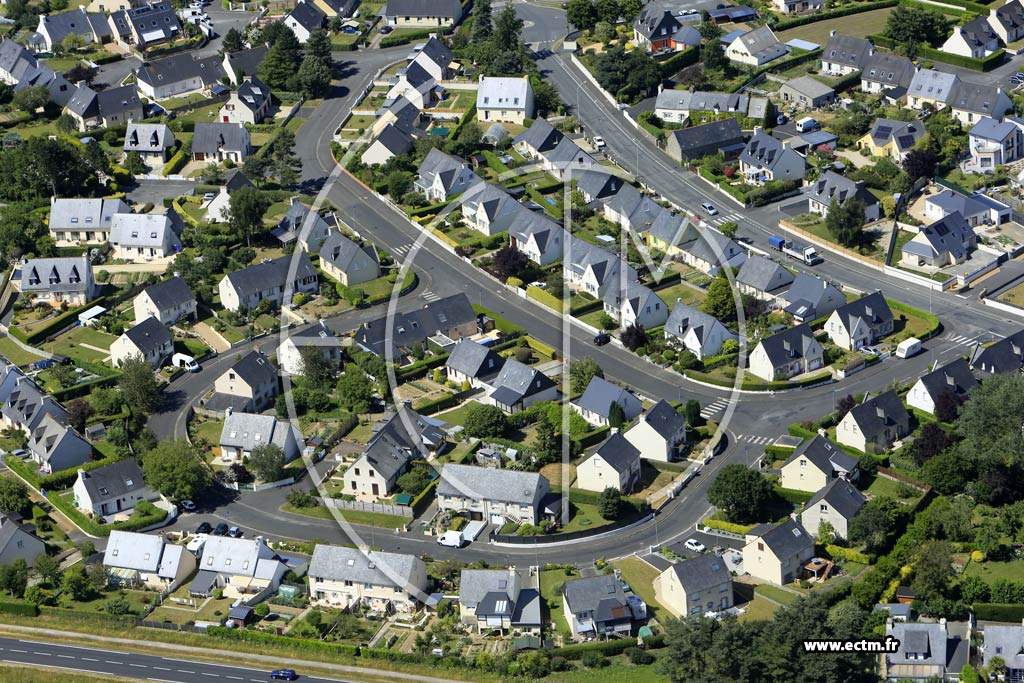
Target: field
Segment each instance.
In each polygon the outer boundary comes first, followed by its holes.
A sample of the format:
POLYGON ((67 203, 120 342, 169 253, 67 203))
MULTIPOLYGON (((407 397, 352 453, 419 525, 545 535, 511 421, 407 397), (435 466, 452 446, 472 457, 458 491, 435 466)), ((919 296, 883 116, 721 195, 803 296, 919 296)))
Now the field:
POLYGON ((79 358, 87 361, 96 362, 101 361, 110 355, 107 350, 116 339, 114 336, 88 327, 79 326, 60 336, 52 342, 45 345, 45 350, 67 356, 71 358, 79 358), (104 350, 100 352, 82 345, 84 344, 104 350))
POLYGON ((41 357, 24 350, 8 337, 4 337, 0 339, 0 355, 19 366, 25 367, 32 362, 42 359, 41 357))
POLYGON ((888 16, 892 12, 892 8, 884 8, 858 14, 812 23, 777 33, 778 39, 783 43, 794 38, 799 38, 817 43, 823 46, 827 43, 831 31, 836 30, 844 34, 856 37, 864 37, 870 34, 879 33, 884 29, 888 16))
POLYGON ((1024 308, 1024 284, 1019 284, 996 297, 996 300, 1008 304, 1024 308))

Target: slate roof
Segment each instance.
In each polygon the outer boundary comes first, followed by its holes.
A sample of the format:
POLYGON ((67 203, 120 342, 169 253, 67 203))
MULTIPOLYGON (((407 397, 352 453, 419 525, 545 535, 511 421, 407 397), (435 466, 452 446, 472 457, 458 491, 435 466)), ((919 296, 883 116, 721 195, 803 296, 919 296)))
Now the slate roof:
POLYGON ((72 292, 86 292, 90 281, 91 266, 85 256, 67 257, 28 259, 21 267, 21 291, 72 292))
POLYGON ((659 35, 660 29, 664 28, 667 33, 673 32, 680 27, 680 23, 670 10, 666 9, 657 3, 647 3, 642 8, 634 22, 634 28, 642 35, 649 39, 659 35))
POLYGON ((1012 134, 1019 128, 1010 121, 998 121, 992 118, 985 116, 980 119, 969 131, 970 138, 977 138, 1000 143, 1012 134))
POLYGON ((927 203, 943 210, 945 214, 958 212, 966 218, 975 216, 994 210, 1003 210, 1009 208, 986 195, 965 195, 949 190, 945 190, 926 199, 927 203))
POLYGON ((219 442, 221 446, 235 447, 245 451, 251 451, 256 447, 274 444, 281 448, 288 458, 289 454, 285 447, 288 443, 288 431, 292 432, 298 445, 303 443, 302 436, 297 427, 286 421, 280 421, 272 415, 265 415, 233 411, 230 415, 226 415, 219 442))
POLYGON ((594 619, 598 622, 610 622, 632 619, 632 612, 627 602, 620 580, 611 574, 570 580, 563 584, 562 592, 569 609, 575 613, 594 612, 594 619))
POLYGON ((688 594, 701 593, 717 587, 726 582, 731 582, 731 574, 725 560, 721 557, 712 553, 708 553, 676 563, 664 571, 674 573, 678 578, 683 590, 688 594))
POLYGON ((372 268, 379 263, 373 246, 362 247, 353 241, 349 239, 338 230, 331 230, 324 241, 319 252, 321 262, 328 262, 344 273, 355 268, 372 268))
POLYGON ((45 28, 53 44, 61 43, 68 35, 75 34, 83 37, 87 43, 102 42, 111 36, 111 32, 106 15, 101 12, 95 13, 86 12, 84 6, 74 9, 59 13, 40 16, 40 28, 45 28))
POLYGON ((412 148, 413 144, 413 139, 407 132, 391 123, 388 123, 381 131, 375 140, 378 142, 394 155, 399 155, 404 154, 412 148))
POLYGON ((201 122, 195 124, 192 148, 192 153, 215 154, 220 150, 235 152, 243 152, 249 147, 250 139, 248 131, 242 123, 211 122, 201 122))
POLYGON ((562 132, 556 129, 544 118, 537 118, 529 128, 514 139, 515 144, 523 143, 542 153, 554 148, 561 140, 565 136, 562 132))
POLYGON ((883 434, 886 427, 894 425, 907 425, 909 421, 909 415, 900 398, 893 389, 868 399, 856 406, 850 411, 849 415, 856 423, 867 441, 873 441, 879 436, 883 434))
POLYGON ((194 57, 192 53, 184 53, 148 62, 137 69, 137 76, 139 81, 151 85, 154 89, 168 84, 180 82, 196 78, 200 79, 204 87, 208 87, 217 83, 226 74, 222 65, 223 59, 218 55, 198 59, 194 57))
POLYGON ((784 148, 781 141, 759 130, 751 137, 739 159, 742 162, 750 165, 772 169, 782 155, 784 148))
POLYGON ((837 33, 830 36, 821 55, 822 61, 859 69, 863 68, 873 50, 873 45, 869 40, 837 33))
MULTIPOLYGON (((247 267, 230 273, 225 276, 242 299, 255 292, 265 291, 272 286, 285 287, 291 262, 293 256, 283 256, 277 259, 247 267)), ((305 252, 302 252, 298 258, 295 279, 300 280, 307 277, 316 276, 317 272, 305 252)))
POLYGON ((792 273, 770 259, 755 254, 748 257, 736 275, 736 282, 748 286, 756 290, 768 293, 778 290, 792 283, 795 278, 792 273))
POLYGON ((244 75, 248 75, 253 76, 257 74, 259 67, 266 55, 269 49, 266 45, 258 45, 251 48, 231 53, 226 54, 224 58, 232 70, 240 79, 244 75))
POLYGON ((1024 328, 988 346, 977 345, 973 350, 970 361, 971 368, 983 372, 995 374, 1008 374, 1020 371, 1024 362, 1024 328))
POLYGON ((556 386, 555 382, 541 372, 514 359, 507 359, 493 384, 494 390, 490 397, 497 402, 506 405, 511 406, 532 395, 556 386))
POLYGON ((109 230, 112 216, 116 213, 130 213, 131 209, 122 199, 60 198, 54 198, 51 202, 49 225, 51 231, 66 229, 88 231, 92 229, 109 230))
POLYGON ((669 90, 660 91, 656 99, 655 109, 660 109, 684 111, 707 111, 734 112, 745 115, 748 109, 749 97, 743 94, 677 90, 669 90))
POLYGON ((83 485, 93 502, 101 501, 121 497, 145 488, 142 470, 133 458, 127 458, 102 467, 85 472, 80 475, 83 485))
POLYGON ((944 393, 948 391, 959 397, 963 397, 979 383, 971 371, 967 361, 962 358, 957 359, 935 369, 921 377, 918 381, 933 400, 937 399, 944 393))
POLYGON ((183 279, 179 276, 175 276, 169 279, 150 286, 144 290, 159 310, 165 310, 182 306, 195 299, 194 295, 183 279))
POLYGON ((142 45, 169 39, 180 33, 181 28, 173 7, 167 2, 151 2, 140 6, 124 10, 124 19, 132 25, 140 37, 142 45))
POLYGON ((1001 657, 1008 669, 1019 671, 1024 670, 1024 626, 1019 624, 1007 625, 987 624, 984 628, 984 661, 987 666, 994 657, 1001 657))
POLYGON ((312 214, 309 236, 311 238, 316 235, 326 233, 330 227, 326 220, 317 212, 313 212, 301 202, 299 197, 293 197, 285 214, 272 232, 273 236, 286 243, 293 241, 301 234, 307 218, 312 214))
POLYGON ((816 343, 813 333, 808 325, 804 323, 782 331, 770 336, 762 338, 759 343, 766 353, 773 367, 777 367, 796 358, 802 358, 816 343))
POLYGON ((908 89, 908 95, 925 98, 944 103, 948 103, 959 80, 955 74, 928 69, 922 69, 914 77, 908 89))
POLYGON ((977 17, 963 26, 954 27, 954 31, 958 31, 970 47, 980 47, 991 44, 994 41, 998 41, 998 37, 993 30, 989 22, 989 16, 986 14, 977 17))
POLYGON ((924 257, 936 257, 942 254, 949 253, 957 262, 966 256, 970 240, 974 237, 974 233, 964 217, 959 212, 955 211, 919 230, 918 235, 903 246, 903 252, 924 257), (918 236, 927 243, 923 244, 918 240, 918 236))
POLYGON ((885 52, 875 52, 867 61, 861 73, 861 80, 880 83, 884 88, 907 88, 913 80, 916 68, 911 60, 903 56, 885 52))
POLYGON ((417 565, 423 565, 423 560, 411 555, 370 550, 364 551, 354 548, 320 544, 316 544, 307 573, 312 577, 338 581, 348 580, 358 584, 377 586, 388 586, 405 590, 416 572, 417 565))
POLYGON ((255 76, 249 76, 239 86, 234 95, 240 104, 255 113, 264 107, 271 100, 271 91, 269 87, 255 76))
POLYGON ((819 491, 809 500, 804 509, 809 510, 823 502, 827 504, 847 521, 851 520, 860 510, 866 502, 865 496, 846 480, 841 478, 836 478, 819 491))
POLYGON ((599 170, 584 170, 573 176, 577 188, 592 200, 601 199, 615 195, 625 183, 621 178, 599 170))
POLYGON ((130 112, 137 109, 141 110, 141 105, 135 84, 130 84, 97 92, 86 86, 80 86, 66 105, 67 109, 85 119, 110 116, 130 112))
POLYGON ((827 171, 805 190, 808 198, 813 199, 827 206, 834 200, 840 205, 851 199, 859 199, 867 206, 877 203, 877 199, 866 188, 862 181, 856 182, 838 174, 832 171, 827 171))
POLYGON ((421 55, 443 69, 449 67, 453 60, 453 54, 450 48, 435 36, 431 36, 426 42, 415 45, 415 55, 412 59, 418 59, 421 55))
POLYGON ((174 134, 166 124, 150 124, 130 122, 126 132, 123 148, 125 152, 135 151, 149 153, 159 153, 173 146, 175 142, 174 134))
POLYGON ((844 326, 848 333, 852 333, 860 321, 872 328, 895 319, 883 293, 876 291, 837 308, 835 313, 839 318, 840 323, 844 326))
POLYGON ((470 377, 480 379, 496 375, 503 364, 504 359, 490 348, 471 340, 461 339, 455 346, 446 362, 446 366, 470 377), (488 365, 489 361, 492 365, 488 365))
POLYGON ((138 349, 144 355, 148 355, 152 352, 159 351, 166 343, 173 343, 173 338, 165 326, 155 316, 150 316, 134 326, 125 330, 124 334, 138 349))
MULTIPOLYGON (((580 398, 575 402, 579 407, 608 419, 611 402, 624 403, 632 396, 628 390, 603 378, 595 376, 591 380, 580 398)), ((628 420, 632 417, 627 415, 626 419, 628 420)))
POLYGON ((526 110, 530 93, 532 89, 528 77, 482 77, 479 82, 477 93, 477 109, 526 110))
POLYGON ((621 432, 617 432, 592 449, 589 457, 599 456, 618 473, 628 472, 637 462, 640 456, 640 451, 624 437, 621 432))
POLYGON ((467 167, 466 163, 460 158, 447 154, 436 148, 432 148, 421 163, 418 170, 420 181, 423 186, 428 187, 432 185, 436 177, 440 176, 442 184, 446 189, 451 188, 459 176, 467 167))
POLYGON ((1011 0, 997 8, 994 16, 990 15, 990 19, 994 20, 1004 27, 1007 32, 1012 34, 1024 24, 1024 5, 1018 0, 1011 0))
POLYGON ((308 31, 312 31, 322 26, 326 16, 321 10, 310 2, 304 0, 300 0, 291 11, 289 16, 308 31))
POLYGON ((150 573, 157 572, 164 549, 164 540, 159 536, 115 530, 111 530, 103 557, 103 565, 112 567, 132 569, 137 571, 150 573))
POLYGON ((414 411, 408 405, 404 405, 388 419, 372 437, 363 452, 369 464, 386 480, 390 480, 406 469, 410 461, 425 456, 425 451, 432 450, 444 441, 443 433, 435 424, 414 411), (410 424, 416 432, 410 432, 410 424))
POLYGON ((897 150, 901 153, 908 152, 925 133, 924 125, 915 121, 908 122, 879 118, 874 121, 869 133, 875 146, 883 146, 894 140, 897 150))
POLYGON ((990 85, 975 83, 967 81, 960 81, 956 87, 952 97, 947 102, 952 108, 990 117, 1001 117, 1006 110, 1001 107, 997 109, 997 104, 1012 109, 1009 99, 997 84, 990 85))
POLYGON ((899 649, 896 653, 885 655, 891 664, 906 664, 918 667, 931 665, 945 668, 947 661, 947 635, 945 625, 936 623, 895 622, 886 630, 899 641, 899 649), (913 655, 912 659, 907 655, 913 655))
POLYGON ((768 26, 761 26, 742 35, 736 39, 746 50, 750 55, 760 57, 759 61, 766 62, 780 57, 788 53, 788 49, 779 40, 768 26))
POLYGON ((268 547, 262 539, 249 539, 210 535, 206 540, 199 564, 201 572, 211 572, 219 574, 255 577, 257 573, 257 569, 262 560, 271 560, 277 557, 273 550, 268 547))
POLYGON ((385 344, 391 342, 396 356, 400 347, 408 348, 411 344, 421 343, 429 336, 433 335, 439 331, 443 333, 451 329, 476 320, 476 315, 464 292, 432 302, 411 311, 397 314, 391 319, 385 316, 363 324, 356 332, 356 341, 362 347, 381 356, 385 355, 385 344))
POLYGON ((784 559, 792 557, 809 548, 814 549, 814 540, 800 524, 791 518, 786 521, 759 534, 761 541, 778 557, 784 559))
POLYGON ((851 473, 857 469, 859 461, 846 453, 841 448, 826 437, 818 435, 803 442, 786 461, 783 467, 802 458, 808 460, 814 467, 827 476, 831 477, 834 472, 851 473))
POLYGON ((810 76, 803 76, 788 81, 782 86, 803 95, 813 100, 822 97, 836 94, 833 88, 810 76))
POLYGON ((119 213, 112 216, 110 236, 109 240, 112 244, 120 246, 162 248, 165 244, 174 249, 181 246, 171 218, 170 214, 147 214, 119 213))
POLYGON ((459 0, 388 0, 385 12, 386 16, 436 17, 455 19, 461 16, 462 10, 459 0))
POLYGON ((21 81, 24 75, 37 69, 38 63, 35 57, 23 46, 6 37, 0 43, 0 71, 7 73, 16 81, 21 81))
POLYGON ((243 381, 251 387, 259 387, 266 383, 276 383, 278 372, 268 357, 259 350, 252 350, 236 362, 229 370, 234 373, 243 381))
POLYGON ((487 468, 448 463, 443 466, 437 492, 438 496, 456 497, 505 502, 522 505, 532 505, 537 502, 542 489, 547 490, 546 481, 539 473, 487 468))
POLYGON ((645 227, 642 232, 648 234, 667 245, 675 246, 682 237, 684 233, 688 221, 685 216, 669 211, 661 211, 650 225, 645 227))
POLYGON ((541 253, 545 252, 549 240, 552 234, 560 234, 563 230, 562 226, 557 223, 545 214, 531 211, 522 211, 514 220, 513 224, 508 231, 511 236, 524 243, 528 242, 530 237, 533 236, 541 253))

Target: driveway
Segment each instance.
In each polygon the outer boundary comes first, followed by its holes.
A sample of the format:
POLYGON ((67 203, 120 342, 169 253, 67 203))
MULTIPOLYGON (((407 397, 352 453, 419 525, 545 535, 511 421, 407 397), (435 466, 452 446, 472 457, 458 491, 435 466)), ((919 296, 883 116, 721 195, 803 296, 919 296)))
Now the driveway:
POLYGON ((138 180, 136 186, 127 193, 127 198, 134 203, 141 204, 151 202, 155 205, 162 205, 164 197, 173 197, 192 194, 196 183, 192 181, 172 180, 145 180, 138 180))

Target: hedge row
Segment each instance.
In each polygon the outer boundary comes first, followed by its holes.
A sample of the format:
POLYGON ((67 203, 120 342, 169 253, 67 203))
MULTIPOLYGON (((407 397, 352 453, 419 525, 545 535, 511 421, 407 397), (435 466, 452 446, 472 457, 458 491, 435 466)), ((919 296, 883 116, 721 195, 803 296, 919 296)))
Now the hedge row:
POLYGON ((154 507, 155 513, 112 524, 97 524, 84 515, 74 504, 71 499, 61 496, 49 496, 48 499, 52 505, 66 516, 87 533, 93 536, 104 537, 108 536, 112 530, 129 531, 137 531, 157 524, 165 520, 168 514, 165 510, 154 507))
POLYGON ((918 338, 925 340, 929 339, 937 334, 941 331, 941 323, 938 317, 932 314, 897 301, 887 299, 887 302, 892 310, 902 313, 922 318, 928 321, 930 325, 929 329, 918 338))
POLYGON ((432 415, 443 410, 454 406, 461 402, 462 399, 460 394, 448 394, 438 399, 434 400, 417 407, 416 412, 422 415, 432 415))
POLYGON ((775 445, 767 445, 764 450, 766 456, 770 456, 774 459, 787 459, 795 452, 795 448, 775 445))
POLYGON ((39 615, 39 608, 35 603, 23 602, 16 602, 0 601, 0 613, 4 613, 24 616, 35 617, 39 615))
POLYGON ((1020 623, 1024 618, 1024 605, 1012 604, 990 603, 976 603, 971 606, 977 620, 981 620, 1001 622, 1013 622, 1020 623))
POLYGON ((430 358, 415 362, 396 371, 397 377, 404 381, 424 376, 427 371, 439 366, 444 365, 450 354, 442 354, 430 358))
POLYGON ((526 294, 528 298, 538 302, 555 312, 564 312, 563 301, 557 298, 553 295, 545 290, 535 286, 526 287, 526 294))
MULTIPOLYGON (((983 59, 977 59, 948 53, 926 45, 921 45, 916 52, 919 59, 935 61, 962 67, 977 71, 985 72, 990 71, 1002 64, 1005 59, 1005 50, 1000 49, 983 59)), ((895 41, 881 34, 875 34, 866 37, 876 45, 894 50, 898 45, 895 41)), ((908 0, 909 4, 918 5, 912 0, 908 0)))
POLYGON ((806 429, 796 424, 788 426, 787 431, 789 435, 807 439, 816 437, 818 435, 815 431, 806 429))
POLYGON ((352 656, 358 656, 360 650, 358 646, 345 644, 332 643, 309 639, 275 635, 246 629, 229 629, 225 627, 209 627, 206 632, 208 636, 230 640, 283 645, 300 652, 319 652, 352 656))
POLYGON ((408 215, 413 218, 434 215, 438 213, 447 207, 449 203, 445 202, 445 203, 434 204, 409 210, 408 215))
POLYGON ((528 335, 526 338, 529 347, 539 354, 551 360, 555 360, 558 355, 557 350, 550 346, 528 335))
MULTIPOLYGON (((379 44, 379 48, 387 48, 407 44, 412 42, 429 38, 431 34, 439 32, 437 28, 431 28, 420 31, 394 34, 384 37, 379 44)), ((445 35, 452 33, 454 29, 451 27, 443 27, 440 32, 445 35)))
MULTIPOLYGON (((636 646, 636 640, 631 638, 623 638, 621 639, 598 642, 593 642, 567 646, 552 652, 555 656, 559 656, 569 661, 575 661, 581 659, 586 652, 596 652, 608 656, 621 655, 626 649, 636 646)), ((658 649, 665 646, 664 635, 660 634, 643 640, 646 649, 658 649)))
MULTIPOLYGON (((778 32, 812 23, 828 20, 889 7, 894 7, 899 4, 899 0, 881 0, 881 1, 849 6, 830 11, 778 21, 772 27, 773 31, 778 32)), ((959 4, 960 0, 953 0, 953 4, 959 4)))
POLYGON ((699 62, 699 50, 698 46, 692 46, 678 53, 661 63, 660 67, 661 71, 661 77, 666 80, 683 69, 699 62))
MULTIPOLYGON (((586 490, 574 488, 568 489, 568 496, 570 501, 578 504, 591 505, 596 506, 600 504, 602 493, 586 490)), ((621 501, 632 506, 638 511, 643 511, 647 509, 647 503, 643 500, 626 496, 623 496, 621 501)))
POLYGON ((94 389, 116 385, 121 373, 119 371, 117 374, 99 378, 52 392, 51 396, 61 403, 90 394, 94 389))
POLYGON ((872 558, 866 554, 847 548, 842 547, 832 544, 828 544, 825 548, 828 553, 834 558, 842 558, 851 561, 858 562, 864 564, 871 564, 872 558))
MULTIPOLYGON (((71 468, 52 473, 46 476, 37 478, 40 487, 50 491, 61 490, 71 487, 77 479, 77 471, 82 470, 88 472, 115 463, 119 459, 104 458, 85 463, 75 468, 71 468)), ((21 460, 15 459, 20 463, 24 464, 21 460)))
POLYGON ((750 525, 742 525, 708 517, 703 520, 704 526, 740 535, 745 535, 754 526, 750 525))
POLYGON ((175 174, 183 168, 188 162, 190 158, 190 151, 186 146, 182 146, 168 161, 165 165, 161 173, 165 177, 175 174))
POLYGON ((410 507, 412 508, 414 517, 420 516, 429 506, 435 499, 434 491, 440 480, 439 476, 429 483, 410 503, 410 507))
POLYGON ((777 486, 775 489, 775 493, 791 504, 798 506, 802 506, 806 504, 809 499, 813 497, 814 493, 804 491, 785 488, 777 486))
POLYGON ((9 332, 24 343, 34 345, 45 340, 52 335, 62 330, 70 325, 71 321, 76 321, 79 314, 94 306, 101 305, 107 297, 98 297, 82 306, 71 308, 52 319, 47 324, 30 334, 17 327, 10 327, 9 332))
POLYGON ((461 131, 468 123, 476 121, 476 105, 475 101, 466 112, 462 115, 457 124, 449 133, 449 139, 456 139, 461 131))
MULTIPOLYGON (((740 385, 740 390, 757 391, 763 391, 801 388, 818 384, 831 377, 831 373, 827 371, 800 381, 781 381, 765 382, 759 379, 751 380, 744 380, 740 385)), ((729 388, 735 387, 735 380, 723 378, 692 370, 686 370, 683 374, 689 378, 717 386, 729 388)))

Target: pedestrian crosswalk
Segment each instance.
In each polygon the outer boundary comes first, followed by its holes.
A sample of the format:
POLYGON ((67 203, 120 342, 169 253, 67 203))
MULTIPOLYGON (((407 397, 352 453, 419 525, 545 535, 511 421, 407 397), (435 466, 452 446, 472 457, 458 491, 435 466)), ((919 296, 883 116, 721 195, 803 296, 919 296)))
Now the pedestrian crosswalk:
POLYGON ((444 298, 430 290, 426 290, 419 296, 429 302, 434 302, 444 298))
POLYGON ((717 216, 709 217, 705 217, 704 221, 710 225, 718 227, 727 222, 734 222, 739 223, 742 217, 736 213, 732 213, 730 214, 721 214, 717 216))
POLYGON ((401 255, 405 255, 410 251, 411 245, 407 244, 404 244, 392 250, 394 254, 401 255))
POLYGON ((700 413, 701 416, 706 419, 710 419, 719 413, 724 412, 729 404, 735 402, 735 399, 730 399, 720 398, 709 404, 702 409, 700 413))
POLYGON ((961 335, 951 335, 947 340, 956 345, 972 345, 977 340, 973 337, 969 337, 961 335))
POLYGON ((741 435, 737 435, 737 441, 743 443, 748 443, 756 445, 766 445, 774 441, 775 437, 756 435, 741 435))

